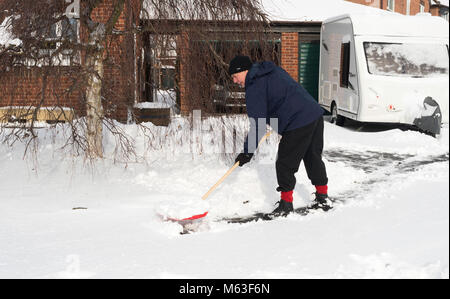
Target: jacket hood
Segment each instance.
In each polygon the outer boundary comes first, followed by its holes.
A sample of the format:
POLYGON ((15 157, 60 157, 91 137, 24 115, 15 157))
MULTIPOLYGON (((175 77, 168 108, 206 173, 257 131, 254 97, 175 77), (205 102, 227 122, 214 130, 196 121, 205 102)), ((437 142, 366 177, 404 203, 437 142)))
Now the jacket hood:
POLYGON ((257 63, 253 64, 253 65, 249 71, 246 80, 246 86, 250 85, 256 79, 264 76, 274 71, 274 70, 276 66, 273 62, 265 61, 266 62, 257 63))

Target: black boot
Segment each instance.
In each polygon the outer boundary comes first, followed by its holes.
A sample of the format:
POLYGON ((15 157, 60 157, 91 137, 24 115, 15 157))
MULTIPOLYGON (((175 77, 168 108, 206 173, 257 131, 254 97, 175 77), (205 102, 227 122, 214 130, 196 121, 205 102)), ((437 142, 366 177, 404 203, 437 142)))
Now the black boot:
POLYGON ((329 199, 327 194, 320 194, 316 192, 315 194, 315 198, 313 202, 310 206, 311 209, 322 209, 323 211, 327 211, 333 208, 332 203, 333 202, 329 199))
POLYGON ((293 208, 293 204, 292 202, 288 202, 284 200, 281 200, 278 202, 279 206, 270 214, 277 216, 285 216, 287 215, 294 210, 293 208))

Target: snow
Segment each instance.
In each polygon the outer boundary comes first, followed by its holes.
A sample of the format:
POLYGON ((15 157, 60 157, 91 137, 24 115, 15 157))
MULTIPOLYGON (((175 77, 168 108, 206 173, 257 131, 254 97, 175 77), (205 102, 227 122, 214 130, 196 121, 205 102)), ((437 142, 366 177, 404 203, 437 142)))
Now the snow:
POLYGON ((17 46, 21 45, 22 41, 14 37, 11 32, 11 17, 6 17, 0 25, 0 45, 7 47, 11 45, 13 46, 17 46))
POLYGON ((260 0, 263 9, 268 15, 269 19, 272 21, 294 21, 298 22, 303 21, 324 21, 324 20, 338 15, 347 14, 354 14, 377 15, 383 16, 390 15, 398 15, 387 11, 372 7, 353 3, 343 0, 316 0, 312 1, 304 0, 260 0))
POLYGON ((166 219, 173 219, 178 220, 187 219, 194 216, 198 215, 202 215, 210 210, 209 203, 205 200, 199 200, 198 196, 187 197, 187 196, 180 194, 181 195, 170 197, 172 198, 166 197, 157 205, 156 213, 166 219), (181 196, 183 199, 181 202, 179 199, 181 196))
POLYGON ((448 77, 449 71, 449 66, 448 51, 445 44, 421 44, 405 43, 401 44, 375 43, 369 43, 365 49, 370 73, 378 75, 385 75, 411 77, 415 76, 426 77, 448 77))
POLYGON ((166 103, 154 102, 142 102, 134 105, 135 108, 144 109, 153 109, 170 108, 174 106, 166 103))
POLYGON ((171 108, 175 106, 176 106, 176 92, 173 90, 155 90, 156 94, 155 101, 153 102, 143 102, 137 103, 133 106, 136 108, 144 109, 155 108, 171 108))
MULTIPOLYGON (((271 211, 278 197, 274 164, 279 137, 273 135, 262 145, 254 160, 245 167, 236 169, 205 202, 200 197, 233 165, 234 155, 217 153, 218 129, 233 127, 241 137, 248 127, 247 118, 235 116, 228 118, 205 118, 202 125, 203 139, 191 131, 191 124, 182 118, 175 118, 169 127, 157 127, 146 123, 150 134, 133 125, 120 125, 127 134, 136 139, 137 159, 127 163, 117 156, 114 137, 105 133, 105 159, 92 164, 77 156, 68 148, 61 148, 72 129, 63 125, 38 130, 39 142, 34 146, 38 154, 22 158, 28 136, 10 146, 1 143, 0 152, 0 278, 449 278, 449 128, 446 124, 440 136, 435 138, 413 131, 402 131, 395 127, 350 125, 344 128, 325 123, 325 157, 329 179, 330 195, 347 200, 328 213, 314 213, 306 217, 294 215, 278 220, 245 224, 228 224, 218 219, 226 216, 245 215, 257 211, 271 211), (180 235, 182 228, 177 222, 162 221, 157 212, 175 213, 198 206, 210 211, 196 234, 180 235)), ((296 208, 307 204, 313 190, 301 165, 294 195, 296 208)))

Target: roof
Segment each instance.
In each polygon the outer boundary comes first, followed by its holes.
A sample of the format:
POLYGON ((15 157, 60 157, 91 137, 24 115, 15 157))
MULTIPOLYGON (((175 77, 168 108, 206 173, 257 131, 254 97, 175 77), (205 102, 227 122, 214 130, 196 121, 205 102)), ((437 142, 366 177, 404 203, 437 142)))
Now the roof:
MULTIPOLYGON (((259 0, 261 9, 266 13, 270 21, 275 22, 297 22, 316 21, 320 22, 330 17, 346 13, 359 13, 382 14, 393 14, 390 12, 369 6, 352 3, 344 0, 259 0)), ((186 7, 179 7, 179 11, 183 14, 186 19, 195 18, 196 13, 195 4, 189 4, 192 6, 186 7)), ((155 17, 154 12, 148 11, 149 15, 145 14, 141 15, 143 19, 150 19, 155 17)), ((150 7, 151 3, 150 0, 144 0, 143 8, 150 7)), ((171 19, 169 12, 165 17, 166 18, 171 19)))
POLYGON ((430 14, 421 14, 414 16, 408 16, 399 14, 383 15, 385 16, 362 14, 346 14, 331 18, 324 21, 324 24, 338 20, 347 17, 351 18, 353 25, 354 35, 361 35, 406 36, 418 36, 440 38, 449 38, 449 27, 447 21, 440 17, 431 16, 430 14))
POLYGON ((271 21, 323 21, 331 17, 343 14, 365 14, 388 15, 395 14, 378 8, 357 4, 343 0, 316 0, 312 1, 308 0, 260 0, 262 8, 267 14, 271 21))

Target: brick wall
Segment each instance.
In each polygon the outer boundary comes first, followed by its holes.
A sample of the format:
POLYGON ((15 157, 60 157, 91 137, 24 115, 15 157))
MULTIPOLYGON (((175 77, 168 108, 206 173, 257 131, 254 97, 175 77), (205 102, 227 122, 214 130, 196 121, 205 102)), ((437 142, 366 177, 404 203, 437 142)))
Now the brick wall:
MULTIPOLYGON (((355 3, 383 9, 387 11, 388 0, 345 0, 347 1, 355 3)), ((425 12, 430 12, 429 0, 410 0, 411 5, 410 10, 410 15, 414 15, 420 12, 420 3, 423 3, 425 7, 425 12)), ((395 0, 395 9, 394 7, 395 12, 403 14, 407 14, 407 0, 395 0)))
POLYGON ((420 4, 423 3, 425 7, 425 12, 430 12, 430 8, 429 1, 427 0, 412 0, 411 3, 411 15, 414 15, 420 12, 420 4))
MULTIPOLYGON (((13 71, 0 74, 0 85, 1 91, 0 102, 0 106, 32 106, 37 107, 40 103, 42 95, 43 83, 43 78, 42 74, 44 70, 36 68, 32 69, 22 68, 17 68, 13 71)), ((45 93, 45 102, 43 106, 49 107, 62 106, 74 108, 79 114, 83 114, 80 104, 82 102, 80 92, 76 91, 69 93, 67 92, 73 85, 69 76, 65 74, 70 69, 63 67, 50 69, 47 79, 47 87, 45 93)))
POLYGON ((299 35, 296 31, 292 33, 282 33, 281 38, 281 67, 287 71, 291 75, 294 80, 298 81, 298 63, 299 47, 298 49, 299 43, 299 35))

